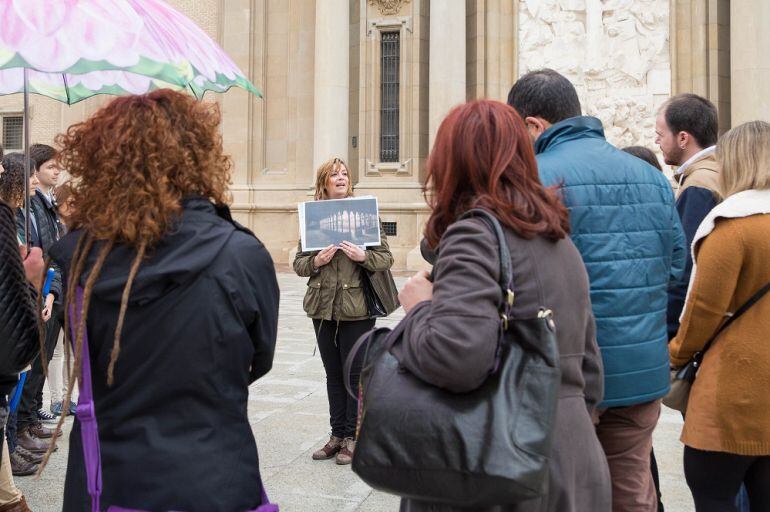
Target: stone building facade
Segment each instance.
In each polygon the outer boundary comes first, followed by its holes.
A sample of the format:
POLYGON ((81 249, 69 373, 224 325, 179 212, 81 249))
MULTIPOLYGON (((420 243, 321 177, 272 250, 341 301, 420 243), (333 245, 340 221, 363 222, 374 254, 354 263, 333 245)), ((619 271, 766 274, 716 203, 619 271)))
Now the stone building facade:
MULTIPOLYGON (((330 157, 341 156, 350 166, 357 195, 377 195, 398 268, 419 268, 421 261, 417 247, 428 211, 423 198, 424 163, 440 120, 452 106, 476 97, 504 100, 515 78, 532 69, 549 66, 567 75, 577 86, 585 113, 601 118, 610 141, 620 146, 638 144, 653 147, 655 111, 673 93, 690 91, 708 97, 719 106, 721 129, 754 118, 770 119, 770 34, 770 2, 766 0, 441 0, 169 0, 219 42, 264 94, 263 100, 234 89, 223 95, 206 97, 222 104, 224 141, 235 163, 232 189, 235 215, 264 241, 277 263, 289 263, 298 241, 297 203, 312 199, 315 168, 330 157)), ((106 100, 98 97, 67 108, 43 97, 32 99, 31 126, 33 141, 50 143, 55 134, 93 112, 106 100)), ((12 147, 17 139, 21 97, 0 97, 2 140, 12 147)))

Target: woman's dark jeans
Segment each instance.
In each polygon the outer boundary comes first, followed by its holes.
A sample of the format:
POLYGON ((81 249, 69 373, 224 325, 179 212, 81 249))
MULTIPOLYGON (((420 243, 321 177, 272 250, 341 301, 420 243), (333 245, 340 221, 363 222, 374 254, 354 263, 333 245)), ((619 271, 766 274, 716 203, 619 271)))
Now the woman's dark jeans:
POLYGON ((693 496, 697 512, 737 512, 736 499, 743 483, 746 489, 751 510, 758 511, 770 510, 770 456, 745 456, 719 452, 704 451, 685 446, 684 455, 684 466, 685 476, 693 496))
MULTIPOLYGON (((340 438, 351 437, 355 438, 358 401, 347 394, 344 381, 343 370, 345 362, 353 346, 359 337, 374 327, 375 319, 369 319, 358 321, 325 321, 313 319, 319 349, 327 378, 327 387, 332 435, 340 438)), ((364 350, 363 347, 357 355, 350 374, 352 388, 357 391, 364 350)))

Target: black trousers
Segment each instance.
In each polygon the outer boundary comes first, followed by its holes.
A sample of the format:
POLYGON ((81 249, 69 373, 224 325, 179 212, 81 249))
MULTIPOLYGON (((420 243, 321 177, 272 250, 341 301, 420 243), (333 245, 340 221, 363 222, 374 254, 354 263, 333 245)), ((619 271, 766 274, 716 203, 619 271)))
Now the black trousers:
MULTIPOLYGON (((43 393, 45 378, 41 359, 42 353, 34 360, 24 386, 18 408, 17 426, 18 430, 22 430, 29 426, 38 422, 37 412, 43 405, 43 393)), ((59 334, 61 327, 55 311, 50 320, 45 325, 45 351, 46 363, 50 362, 59 334)))
MULTIPOLYGON (((358 321, 325 321, 313 319, 319 350, 326 373, 327 381, 327 389, 332 435, 340 438, 349 437, 355 437, 358 401, 347 394, 344 381, 343 370, 345 362, 353 346, 359 337, 374 327, 375 319, 369 319, 358 321)), ((357 391, 364 350, 363 347, 357 355, 350 373, 351 385, 353 389, 357 391)))
POLYGON ((742 484, 745 484, 752 512, 770 511, 770 456, 745 456, 719 452, 704 451, 685 446, 684 455, 684 470, 687 483, 692 493, 697 512, 737 512, 736 497, 742 484))

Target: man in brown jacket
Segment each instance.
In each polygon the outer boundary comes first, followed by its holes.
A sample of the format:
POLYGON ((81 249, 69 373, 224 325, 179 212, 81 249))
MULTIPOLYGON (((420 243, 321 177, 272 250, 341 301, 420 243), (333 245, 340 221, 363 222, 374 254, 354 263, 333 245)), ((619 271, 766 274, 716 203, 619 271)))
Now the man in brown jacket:
POLYGON ((718 136, 718 119, 716 107, 708 100, 693 94, 680 94, 673 97, 661 106, 656 119, 656 141, 662 152, 666 164, 679 166, 674 173, 677 181, 676 205, 684 231, 688 250, 685 271, 681 278, 669 288, 669 299, 667 311, 668 334, 670 339, 675 336, 679 327, 679 319, 683 309, 693 264, 690 247, 697 228, 706 216, 720 200, 718 185, 719 172, 715 155, 716 144, 718 136))

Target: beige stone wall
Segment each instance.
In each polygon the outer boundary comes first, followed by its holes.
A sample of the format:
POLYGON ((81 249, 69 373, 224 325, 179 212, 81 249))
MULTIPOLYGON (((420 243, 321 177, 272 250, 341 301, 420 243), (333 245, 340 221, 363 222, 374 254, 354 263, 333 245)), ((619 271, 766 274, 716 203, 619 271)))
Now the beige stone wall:
MULTIPOLYGON (((245 142, 252 155, 248 169, 238 171, 244 180, 234 186, 238 196, 234 209, 237 217, 257 233, 266 245, 277 262, 285 263, 298 238, 296 203, 308 199, 313 180, 313 142, 314 28, 315 0, 257 0, 251 2, 252 33, 249 42, 242 40, 234 44, 249 48, 253 55, 252 79, 264 95, 264 100, 252 100, 250 134, 245 136, 245 142)), ((225 139, 244 135, 244 130, 240 130, 237 135, 225 130, 225 139)), ((234 100, 233 109, 243 108, 243 104, 234 100)))
POLYGON ((349 135, 357 137, 357 195, 373 195, 379 198, 382 221, 397 223, 398 235, 389 239, 398 268, 405 268, 408 253, 417 247, 427 207, 422 197, 422 170, 428 151, 428 60, 429 2, 425 0, 407 0, 391 4, 371 0, 359 0, 359 55, 358 59, 359 71, 357 82, 350 85, 358 89, 358 104, 351 106, 351 112, 358 111, 358 125, 349 135), (380 77, 379 73, 381 34, 386 31, 400 31, 400 153, 398 162, 384 163, 379 161, 379 143, 380 77))
POLYGON ((708 98, 716 105, 719 113, 720 133, 730 128, 731 110, 730 49, 730 0, 675 0, 671 21, 673 34, 673 67, 674 71, 673 86, 673 93, 690 92, 708 98))
POLYGON ((466 26, 467 54, 466 64, 467 100, 485 98, 506 101, 508 93, 515 79, 517 62, 515 51, 517 40, 516 12, 518 7, 516 0, 466 0, 467 22, 466 26))
POLYGON ((731 119, 733 126, 747 121, 759 119, 770 122, 770 35, 767 31, 770 27, 770 3, 766 0, 735 0, 729 5, 731 30, 730 46, 736 50, 732 52, 730 65, 732 90, 731 97, 732 106, 731 119))
MULTIPOLYGON (((504 100, 516 75, 545 65, 562 71, 577 83, 586 112, 602 118, 611 141, 620 145, 636 143, 652 146, 652 122, 657 105, 673 92, 693 91, 717 102, 723 130, 733 121, 755 116, 770 116, 767 60, 770 44, 763 30, 770 25, 770 4, 762 0, 629 0, 608 2, 601 0, 349 0, 347 113, 341 121, 347 138, 345 154, 359 195, 377 195, 383 220, 398 223, 398 236, 391 238, 397 269, 420 264, 417 248, 428 212, 422 194, 425 161, 428 155, 431 85, 434 96, 442 94, 442 80, 429 81, 431 28, 437 41, 447 36, 441 23, 430 24, 431 10, 449 17, 464 9, 465 25, 449 36, 465 41, 464 78, 465 99, 488 98, 504 100), (400 119, 400 155, 397 163, 379 163, 380 33, 393 30, 401 32, 400 119)), ((317 0, 169 0, 216 39, 264 94, 263 100, 236 88, 223 95, 208 94, 205 101, 217 101, 222 107, 224 142, 234 161, 233 191, 235 217, 259 234, 277 263, 287 263, 298 238, 296 204, 311 199, 314 179, 313 153, 318 131, 314 129, 317 64, 315 56, 316 14, 317 0)), ((67 107, 46 98, 32 97, 31 124, 33 142, 51 143, 57 133, 92 113, 110 98, 102 96, 67 107)), ((21 112, 22 95, 0 97, 0 112, 21 112)))
POLYGON ((602 120, 608 140, 617 146, 638 145, 652 147, 654 138, 654 119, 657 108, 671 94, 671 62, 669 44, 669 0, 637 0, 622 2, 605 2, 599 0, 519 0, 519 46, 517 54, 520 74, 546 66, 562 73, 575 84, 585 114, 595 116, 602 120))

